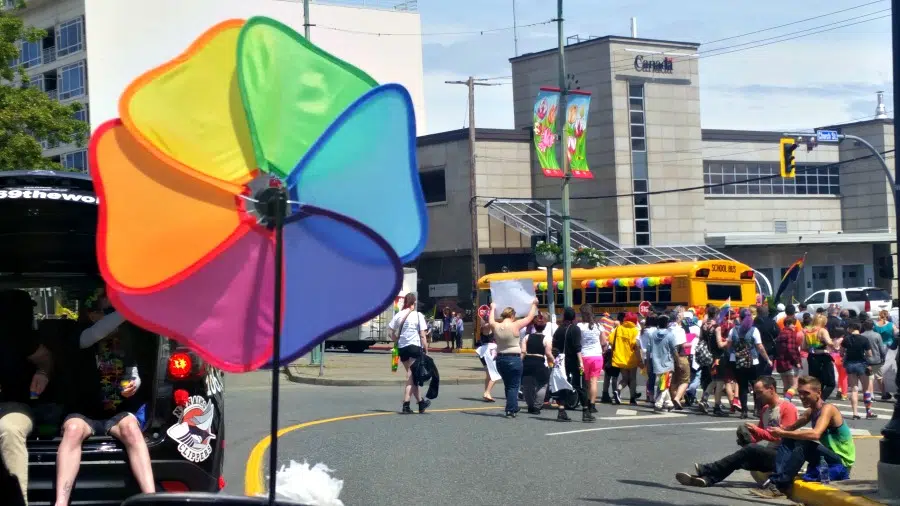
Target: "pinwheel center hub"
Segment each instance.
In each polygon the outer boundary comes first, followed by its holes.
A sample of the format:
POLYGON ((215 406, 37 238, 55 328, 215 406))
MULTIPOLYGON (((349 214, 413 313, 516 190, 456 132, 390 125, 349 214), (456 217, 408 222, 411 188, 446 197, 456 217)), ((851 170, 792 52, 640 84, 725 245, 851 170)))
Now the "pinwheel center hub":
POLYGON ((268 187, 258 191, 254 195, 254 209, 260 221, 260 224, 272 229, 275 225, 275 218, 280 213, 283 218, 286 213, 287 201, 287 195, 285 189, 281 187, 268 187))

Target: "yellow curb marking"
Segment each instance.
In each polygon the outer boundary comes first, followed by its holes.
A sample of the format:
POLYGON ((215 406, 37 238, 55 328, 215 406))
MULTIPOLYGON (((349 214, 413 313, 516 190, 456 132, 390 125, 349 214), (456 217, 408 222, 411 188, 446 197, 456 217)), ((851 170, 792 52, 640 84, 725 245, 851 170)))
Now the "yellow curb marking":
MULTIPOLYGON (((246 464, 245 479, 245 495, 253 497, 266 494, 266 479, 263 467, 263 459, 271 444, 271 436, 266 436, 257 443, 251 451, 246 464)), ((342 421, 389 415, 401 415, 396 412, 378 412, 374 413, 357 414, 311 421, 289 426, 278 430, 277 434, 279 438, 288 433, 315 426, 342 421)), ((479 411, 503 409, 502 405, 501 406, 479 407, 432 409, 427 413, 444 413, 468 411, 479 411)))

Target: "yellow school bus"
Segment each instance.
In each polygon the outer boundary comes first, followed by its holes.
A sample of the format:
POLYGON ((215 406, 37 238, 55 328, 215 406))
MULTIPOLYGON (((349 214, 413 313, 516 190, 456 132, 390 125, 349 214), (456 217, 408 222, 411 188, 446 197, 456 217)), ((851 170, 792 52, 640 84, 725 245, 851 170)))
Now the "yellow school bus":
MULTIPOLYGON (((586 269, 572 268, 573 306, 576 310, 584 303, 591 304, 598 313, 607 312, 613 315, 619 312, 628 311, 636 312, 641 302, 647 300, 656 311, 680 305, 700 308, 710 303, 719 306, 730 298, 732 307, 743 307, 756 304, 757 293, 753 270, 745 264, 728 260, 710 260, 683 263, 678 261, 636 265, 601 267, 586 269)), ((490 284, 494 281, 527 279, 533 281, 540 308, 547 308, 548 297, 547 272, 542 270, 489 274, 479 279, 479 304, 490 304, 490 284)), ((561 316, 564 301, 563 269, 553 269, 555 311, 561 316)))

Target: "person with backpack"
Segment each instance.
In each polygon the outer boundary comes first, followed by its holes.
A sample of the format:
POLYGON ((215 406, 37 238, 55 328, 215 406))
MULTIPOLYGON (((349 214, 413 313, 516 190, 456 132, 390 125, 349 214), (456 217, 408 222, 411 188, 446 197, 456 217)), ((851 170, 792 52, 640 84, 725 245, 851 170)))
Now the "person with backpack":
POLYGON ((757 370, 760 356, 771 368, 772 362, 762 344, 760 332, 753 325, 753 321, 750 311, 745 308, 739 312, 740 324, 734 327, 729 334, 728 344, 730 351, 730 359, 734 368, 734 373, 738 388, 742 419, 749 419, 748 406, 748 391, 757 378, 757 370))
POLYGON ((431 402, 420 394, 420 390, 413 376, 412 367, 414 362, 427 352, 426 321, 423 315, 416 310, 417 301, 415 293, 408 293, 404 298, 403 309, 394 316, 388 326, 392 340, 398 344, 400 361, 406 372, 407 380, 404 387, 402 414, 412 414, 413 412, 410 407, 410 399, 414 396, 417 400, 419 414, 424 413, 431 402))
POLYGON ((705 319, 700 327, 693 349, 693 357, 699 369, 700 383, 699 387, 703 390, 702 398, 698 401, 698 408, 702 413, 707 413, 709 409, 708 399, 711 393, 715 392, 718 387, 713 381, 712 368, 717 358, 721 358, 722 354, 718 344, 718 326, 716 322, 717 307, 709 307, 705 319))
POLYGON ((803 332, 797 330, 795 316, 789 316, 784 319, 784 325, 776 339, 775 361, 777 371, 781 376, 784 394, 785 398, 790 401, 796 394, 798 380, 802 372, 802 364, 801 349, 804 336, 803 332))

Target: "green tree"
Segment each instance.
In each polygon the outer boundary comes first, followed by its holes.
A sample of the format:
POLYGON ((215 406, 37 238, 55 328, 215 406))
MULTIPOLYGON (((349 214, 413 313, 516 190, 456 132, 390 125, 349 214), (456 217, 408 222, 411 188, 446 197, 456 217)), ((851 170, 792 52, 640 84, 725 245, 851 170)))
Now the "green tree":
POLYGON ((74 143, 82 147, 89 133, 89 125, 85 122, 75 119, 74 114, 83 108, 81 104, 62 104, 37 88, 28 86, 29 80, 23 68, 16 64, 19 54, 18 41, 36 42, 46 36, 46 31, 25 26, 15 11, 24 8, 25 0, 18 0, 16 9, 7 9, 0 11, 0 171, 41 169, 64 170, 60 164, 42 156, 41 142, 46 141, 51 144, 74 143))

